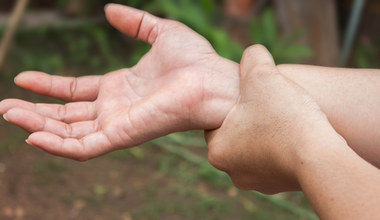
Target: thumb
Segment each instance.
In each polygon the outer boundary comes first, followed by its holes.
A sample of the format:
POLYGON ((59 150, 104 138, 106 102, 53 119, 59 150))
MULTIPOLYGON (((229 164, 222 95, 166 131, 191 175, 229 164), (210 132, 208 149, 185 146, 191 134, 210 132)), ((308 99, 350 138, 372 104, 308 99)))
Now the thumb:
MULTIPOLYGON (((260 70, 265 68, 265 70, 273 68, 275 69, 276 67, 272 56, 268 50, 263 46, 259 44, 257 44, 249 47, 245 50, 240 64, 240 68, 241 78, 247 77, 248 75, 253 73, 254 74, 261 74, 260 70)), ((271 73, 271 71, 267 73, 267 74, 271 73)), ((267 71, 263 71, 264 73, 267 71)))
POLYGON ((136 39, 141 40, 150 44, 154 43, 158 35, 159 26, 162 25, 163 20, 144 11, 118 4, 110 3, 105 6, 106 17, 110 24, 123 33, 136 39))
POLYGON ((268 50, 262 45, 257 44, 247 48, 244 52, 240 65, 241 91, 242 96, 248 95, 254 93, 257 88, 255 87, 266 83, 258 83, 266 80, 272 76, 278 75, 278 71, 272 56, 268 50))

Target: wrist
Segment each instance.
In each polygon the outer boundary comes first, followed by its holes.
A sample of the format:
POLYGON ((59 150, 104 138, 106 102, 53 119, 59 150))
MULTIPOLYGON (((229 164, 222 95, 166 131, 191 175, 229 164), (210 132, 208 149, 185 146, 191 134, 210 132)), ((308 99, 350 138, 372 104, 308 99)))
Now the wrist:
POLYGON ((339 160, 339 158, 345 155, 354 153, 349 147, 344 139, 330 126, 328 130, 327 128, 320 132, 316 131, 308 136, 307 139, 301 148, 296 152, 295 166, 294 173, 302 189, 304 183, 307 183, 309 179, 314 177, 316 173, 322 172, 326 169, 331 169, 334 163, 339 160))
POLYGON ((211 70, 204 75, 204 93, 200 110, 199 109, 197 119, 201 124, 201 129, 215 129, 221 126, 224 120, 233 107, 237 102, 240 92, 239 64, 224 58, 218 56, 214 59, 211 70))

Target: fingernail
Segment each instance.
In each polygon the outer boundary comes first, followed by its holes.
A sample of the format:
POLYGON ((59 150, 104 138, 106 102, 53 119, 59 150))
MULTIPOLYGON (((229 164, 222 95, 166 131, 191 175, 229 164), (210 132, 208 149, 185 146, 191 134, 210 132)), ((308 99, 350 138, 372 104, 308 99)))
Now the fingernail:
POLYGON ((104 10, 105 10, 110 6, 114 4, 115 3, 108 3, 104 6, 104 10))
POLYGON ((8 120, 6 116, 6 114, 3 114, 4 121, 5 119, 8 123, 8 120))
POLYGON ((29 141, 28 140, 27 138, 25 141, 28 145, 31 145, 29 141))

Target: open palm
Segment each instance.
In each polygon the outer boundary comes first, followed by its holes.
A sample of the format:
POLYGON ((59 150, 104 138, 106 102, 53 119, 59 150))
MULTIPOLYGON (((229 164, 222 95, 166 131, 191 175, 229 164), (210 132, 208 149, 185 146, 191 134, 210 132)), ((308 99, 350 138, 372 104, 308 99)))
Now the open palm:
POLYGON ((106 16, 110 23, 122 32, 152 45, 151 49, 135 67, 119 70, 102 76, 68 77, 52 76, 38 72, 26 72, 16 76, 15 83, 36 93, 61 99, 70 102, 65 105, 51 104, 35 104, 21 100, 13 99, 4 100, 0 104, 0 113, 5 115, 6 119, 32 133, 26 141, 32 145, 43 149, 53 154, 79 160, 86 160, 114 150, 130 147, 173 132, 194 129, 211 129, 219 127, 238 97, 239 87, 238 68, 236 64, 218 56, 207 40, 182 24, 171 20, 161 19, 142 11, 121 5, 111 4, 106 9, 106 16))

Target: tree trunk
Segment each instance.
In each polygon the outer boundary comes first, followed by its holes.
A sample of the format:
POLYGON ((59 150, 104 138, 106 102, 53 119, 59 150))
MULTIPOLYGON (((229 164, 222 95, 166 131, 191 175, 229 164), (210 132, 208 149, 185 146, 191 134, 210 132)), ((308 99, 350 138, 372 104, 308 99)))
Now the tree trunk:
POLYGON ((18 0, 16 3, 14 10, 11 17, 9 21, 9 24, 4 34, 1 39, 0 46, 0 68, 1 68, 4 62, 9 48, 12 42, 14 33, 15 33, 18 27, 25 10, 28 4, 29 0, 18 0))

